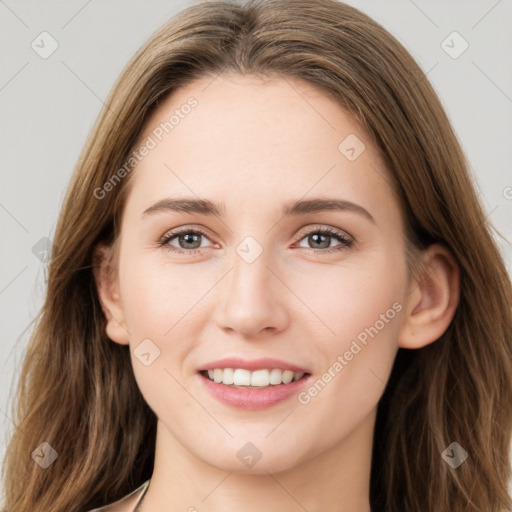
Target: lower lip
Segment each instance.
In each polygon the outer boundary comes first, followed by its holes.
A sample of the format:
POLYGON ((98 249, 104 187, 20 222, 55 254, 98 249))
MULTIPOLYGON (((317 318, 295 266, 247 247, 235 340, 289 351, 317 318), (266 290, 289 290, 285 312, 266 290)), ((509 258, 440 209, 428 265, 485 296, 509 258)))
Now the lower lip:
POLYGON ((232 387, 221 383, 217 383, 202 375, 198 374, 209 392, 219 401, 227 405, 241 409, 250 410, 259 410, 268 408, 277 404, 297 394, 309 379, 312 375, 307 375, 298 380, 288 384, 272 385, 260 389, 254 388, 232 387))

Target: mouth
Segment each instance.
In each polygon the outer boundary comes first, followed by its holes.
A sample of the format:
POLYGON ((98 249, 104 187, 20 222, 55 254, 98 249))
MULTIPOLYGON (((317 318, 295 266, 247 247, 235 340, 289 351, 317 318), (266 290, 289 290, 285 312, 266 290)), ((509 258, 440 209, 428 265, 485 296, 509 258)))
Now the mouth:
POLYGON ((309 377, 310 373, 306 372, 295 372, 291 370, 285 370, 278 368, 259 369, 252 371, 241 368, 213 368, 215 369, 203 370, 199 372, 201 376, 212 382, 234 388, 253 389, 266 389, 281 386, 285 386, 309 377))
POLYGON ((311 372, 306 368, 282 360, 266 357, 248 360, 237 357, 228 357, 223 359, 210 362, 198 369, 197 373, 203 384, 205 389, 211 396, 225 405, 242 410, 260 410, 269 408, 294 397, 306 386, 308 381, 313 378, 311 372))

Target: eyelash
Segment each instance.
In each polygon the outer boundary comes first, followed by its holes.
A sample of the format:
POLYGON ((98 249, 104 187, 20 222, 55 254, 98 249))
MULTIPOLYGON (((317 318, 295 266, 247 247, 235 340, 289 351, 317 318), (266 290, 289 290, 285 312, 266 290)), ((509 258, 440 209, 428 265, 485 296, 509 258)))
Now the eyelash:
MULTIPOLYGON (((316 228, 302 235, 303 236, 296 241, 300 242, 305 238, 313 234, 319 234, 334 238, 341 242, 341 244, 332 248, 322 249, 309 249, 315 253, 319 253, 323 254, 336 252, 353 247, 353 240, 342 233, 336 230, 329 228, 316 228)), ((197 228, 193 229, 185 228, 168 232, 158 243, 159 245, 172 252, 183 254, 183 253, 194 254, 201 251, 201 248, 191 249, 185 249, 179 248, 169 245, 169 242, 178 236, 184 234, 188 234, 201 235, 208 239, 208 235, 203 231, 197 228)))

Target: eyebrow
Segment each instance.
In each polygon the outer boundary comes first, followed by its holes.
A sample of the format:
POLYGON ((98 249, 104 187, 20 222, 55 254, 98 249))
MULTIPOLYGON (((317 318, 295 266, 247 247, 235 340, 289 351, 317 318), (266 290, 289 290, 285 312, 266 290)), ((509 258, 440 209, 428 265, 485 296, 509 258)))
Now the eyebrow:
MULTIPOLYGON (((306 200, 295 200, 287 202, 283 205, 282 212, 284 216, 296 216, 327 211, 348 211, 360 214, 373 223, 376 224, 374 217, 363 207, 350 201, 332 198, 315 198, 306 200)), ((157 212, 165 212, 170 211, 191 213, 195 213, 212 216, 222 217, 226 211, 226 205, 222 202, 218 204, 206 199, 180 198, 165 198, 157 202, 145 210, 142 215, 144 217, 157 212)))

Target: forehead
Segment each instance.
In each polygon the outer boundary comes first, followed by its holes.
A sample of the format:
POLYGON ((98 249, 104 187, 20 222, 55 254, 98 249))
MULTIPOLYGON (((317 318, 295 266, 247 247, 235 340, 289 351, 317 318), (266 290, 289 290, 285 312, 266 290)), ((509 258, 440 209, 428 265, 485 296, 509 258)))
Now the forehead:
POLYGON ((223 200, 230 205, 262 208, 265 204, 272 206, 274 199, 280 204, 285 200, 306 195, 338 194, 371 203, 393 194, 383 162, 363 126, 331 98, 313 85, 292 77, 265 77, 230 75, 201 78, 175 91, 162 102, 146 124, 139 138, 139 145, 151 141, 151 149, 134 169, 134 196, 141 202, 155 200, 155 195, 192 195, 223 200))
POLYGON ((163 127, 172 117, 175 124, 165 138, 170 143, 187 144, 186 149, 192 147, 202 147, 218 154, 223 150, 227 158, 242 161, 249 158, 257 150, 261 158, 274 159, 292 158, 303 159, 320 148, 337 154, 339 141, 345 136, 356 132, 362 140, 367 137, 361 124, 322 91, 307 82, 290 77, 257 77, 253 75, 229 75, 203 78, 173 92, 160 106, 146 126, 143 135, 150 135, 154 128, 163 127), (191 110, 186 105, 193 99, 198 103, 191 110))

